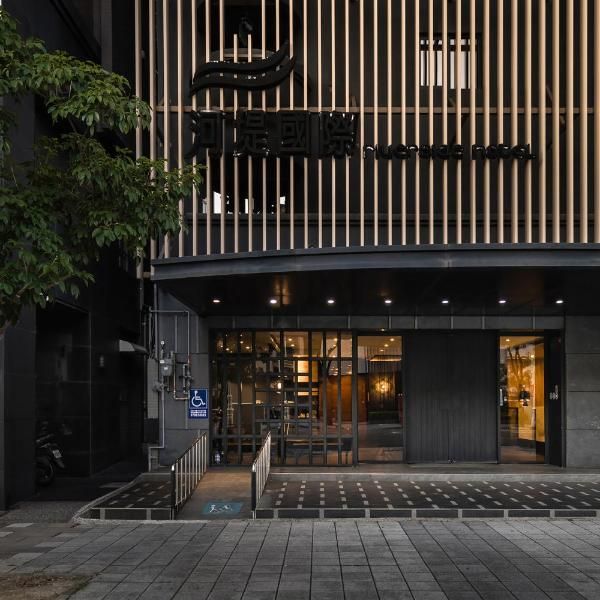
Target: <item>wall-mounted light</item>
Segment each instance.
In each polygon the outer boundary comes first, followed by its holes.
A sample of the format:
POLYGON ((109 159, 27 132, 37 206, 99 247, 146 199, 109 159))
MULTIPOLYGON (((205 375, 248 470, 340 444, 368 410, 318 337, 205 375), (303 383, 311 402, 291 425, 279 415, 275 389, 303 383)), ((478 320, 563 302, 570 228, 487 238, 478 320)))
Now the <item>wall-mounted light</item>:
POLYGON ((335 303, 335 299, 331 298, 328 298, 327 300, 327 304, 330 305, 336 304, 335 303))
POLYGON ((222 301, 218 298, 213 298, 212 300, 213 304, 220 304, 221 302, 222 301))
POLYGON ((498 300, 498 303, 501 305, 503 305, 507 303, 507 300, 503 298, 502 298, 498 300))
POLYGON ((376 391, 382 394, 387 394, 390 390, 390 382, 385 379, 381 379, 376 383, 375 387, 376 391))
POLYGON ((384 301, 385 304, 387 305, 391 305, 392 303, 392 299, 388 298, 387 297, 384 301))
POLYGON ((441 300, 441 304, 446 305, 448 305, 450 302, 450 300, 445 298, 441 300))
POLYGON ((274 305, 276 305, 278 302, 276 298, 270 298, 269 300, 269 304, 274 305))
POLYGON ((558 305, 560 305, 564 304, 564 300, 562 299, 558 299, 554 302, 558 305))

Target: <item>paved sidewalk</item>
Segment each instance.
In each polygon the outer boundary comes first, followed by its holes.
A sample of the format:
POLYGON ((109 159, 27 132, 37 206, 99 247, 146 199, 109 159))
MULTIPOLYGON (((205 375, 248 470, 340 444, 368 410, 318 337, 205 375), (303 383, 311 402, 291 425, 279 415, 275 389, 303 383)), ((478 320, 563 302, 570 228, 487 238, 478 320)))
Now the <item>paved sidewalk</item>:
POLYGON ((82 575, 93 577, 87 586, 70 597, 74 600, 125 599, 263 600, 279 598, 287 600, 388 600, 543 600, 600 599, 600 520, 474 521, 277 521, 215 521, 204 523, 107 524, 77 527, 23 524, 0 528, 0 571, 10 574, 31 573, 82 575), (30 549, 22 542, 13 548, 11 538, 20 529, 33 532, 30 549))

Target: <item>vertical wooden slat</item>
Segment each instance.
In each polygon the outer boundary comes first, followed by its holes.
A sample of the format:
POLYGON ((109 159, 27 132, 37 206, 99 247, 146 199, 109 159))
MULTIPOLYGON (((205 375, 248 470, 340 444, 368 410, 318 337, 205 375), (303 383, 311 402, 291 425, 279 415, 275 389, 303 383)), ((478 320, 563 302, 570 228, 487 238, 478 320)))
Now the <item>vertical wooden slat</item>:
MULTIPOLYGON (((263 251, 267 250, 267 175, 267 166, 265 158, 261 158, 262 176, 262 247, 263 251)), ((266 59, 266 29, 267 25, 266 20, 266 0, 261 0, 261 15, 262 59, 266 59)), ((266 112, 266 91, 262 91, 262 110, 266 112)))
MULTIPOLYGON (((476 43, 476 7, 475 0, 470 0, 469 51, 470 60, 469 75, 469 93, 470 101, 469 105, 470 137, 470 144, 471 146, 477 143, 476 132, 476 99, 477 77, 477 55, 478 49, 476 43)), ((477 239, 477 210, 476 201, 477 197, 476 182, 476 164, 474 160, 470 160, 470 239, 471 243, 476 243, 477 239)))
POLYGON ((364 4, 365 0, 359 0, 360 5, 359 24, 359 70, 360 74, 359 79, 359 100, 360 104, 359 108, 360 134, 361 139, 360 144, 361 151, 360 158, 360 246, 364 246, 364 234, 365 216, 364 203, 365 165, 364 156, 362 152, 365 143, 364 130, 364 70, 364 4))
MULTIPOLYGON (((420 87, 421 83, 420 79, 420 53, 421 49, 420 36, 420 0, 415 0, 414 25, 414 94, 415 138, 415 145, 419 147, 420 141, 420 87)), ((415 244, 420 245, 420 160, 417 155, 415 158, 415 168, 414 172, 415 176, 414 195, 414 214, 415 244)))
MULTIPOLYGON (((162 24, 163 46, 163 158, 165 162, 165 169, 169 171, 170 165, 170 113, 169 80, 170 76, 169 53, 169 0, 163 0, 163 15, 162 24)), ((164 238, 163 254, 165 258, 170 258, 170 237, 167 233, 164 238)))
MULTIPOLYGON (((455 47, 455 67, 454 69, 456 113, 455 126, 456 130, 455 139, 457 144, 462 144, 462 58, 461 54, 462 46, 462 4, 461 0, 456 0, 456 5, 455 20, 456 24, 455 47)), ((456 160, 456 185, 455 189, 456 203, 456 244, 462 244, 462 190, 463 186, 462 179, 462 160, 456 160)))
POLYGON ((546 132, 547 126, 546 103, 546 10, 546 2, 538 2, 538 34, 539 38, 538 71, 539 82, 538 89, 538 105, 539 109, 538 128, 538 146, 537 150, 538 178, 538 211, 539 227, 538 240, 541 244, 546 242, 546 204, 547 200, 546 165, 547 158, 546 145, 546 132))
MULTIPOLYGON (((518 34, 518 0, 512 0, 511 5, 511 116, 511 144, 518 144, 518 45, 519 41, 518 34)), ((516 244, 519 239, 519 225, 518 202, 519 193, 518 180, 518 162, 514 159, 511 163, 511 241, 516 244)))
MULTIPOLYGON (((197 66, 198 39, 197 10, 197 3, 191 2, 191 18, 190 22, 191 36, 191 69, 193 75, 196 72, 197 66)), ((192 255, 195 256, 198 254, 198 193, 196 187, 192 191, 192 255)), ((195 93, 191 98, 193 112, 197 110, 197 97, 195 93)), ((197 167, 197 156, 194 154, 192 158, 192 166, 195 171, 197 167)))
MULTIPOLYGON (((303 0, 303 62, 303 107, 305 111, 308 110, 308 29, 309 25, 308 20, 307 0, 303 0)), ((308 202, 308 172, 309 162, 306 156, 303 161, 304 179, 303 183, 304 203, 304 248, 308 248, 309 244, 308 202)))
MULTIPOLYGON (((209 153, 207 149, 206 154, 206 248, 206 254, 209 255, 212 253, 212 223, 213 201, 212 170, 212 161, 209 153)), ((205 2, 205 62, 210 61, 211 45, 211 33, 210 20, 211 14, 210 10, 211 2, 205 2)), ((211 107, 211 99, 210 90, 207 89, 205 97, 206 107, 208 111, 211 107)))
MULTIPOLYGON (((275 196, 276 206, 276 249, 280 251, 281 245, 281 161, 280 157, 276 157, 275 161, 276 165, 276 192, 275 196)), ((280 0, 275 0, 275 42, 276 48, 280 48, 280 0)), ((280 101, 281 97, 280 92, 280 86, 277 86, 275 92, 275 107, 278 112, 280 109, 280 101)))
POLYGON ((600 161, 597 154, 600 150, 600 34, 600 0, 594 0, 594 106, 594 170, 593 174, 594 188, 594 243, 600 243, 600 161))
MULTIPOLYGON (((588 200, 589 196, 588 179, 588 51, 588 0, 581 0, 580 9, 580 24, 579 28, 580 44, 580 67, 579 72, 580 88, 579 111, 579 133, 580 141, 579 164, 579 185, 580 207, 579 230, 579 242, 588 243, 588 200)), ((597 36, 599 31, 594 31, 597 36)))
MULTIPOLYGON (((234 175, 234 246, 234 253, 238 253, 239 249, 239 158, 235 154, 233 159, 234 175)), ((234 63, 238 63, 238 35, 234 33, 233 40, 233 48, 234 54, 233 59, 234 63)), ((234 104, 233 109, 234 120, 237 120, 238 104, 238 91, 234 89, 233 100, 234 104)), ((235 127, 234 129, 234 146, 237 140, 235 127)))
MULTIPOLYGON (((225 154, 223 153, 220 159, 220 193, 221 197, 220 228, 220 254, 225 253, 226 213, 226 188, 225 165, 225 154)), ((219 56, 220 61, 224 61, 225 35, 225 23, 224 0, 219 0, 219 56)), ((219 95, 219 102, 220 110, 224 111, 225 106, 224 101, 224 90, 220 88, 219 95)))
MULTIPOLYGON (((532 76, 532 0, 525 0, 525 34, 524 43, 525 47, 524 66, 524 91, 525 109, 524 113, 525 123, 525 139, 527 143, 531 143, 533 133, 532 130, 532 87, 533 83, 532 76)), ((532 199, 533 193, 532 184, 532 173, 533 165, 531 161, 527 160, 524 165, 525 177, 525 242, 530 244, 533 240, 532 223, 532 199)))
MULTIPOLYGON (((490 143, 490 0, 483 0, 483 31, 482 42, 483 46, 482 50, 483 58, 483 144, 487 147, 490 143)), ((490 162, 485 160, 483 166, 483 208, 484 216, 483 239, 484 243, 490 243, 490 162)))
MULTIPOLYGON (((379 130, 379 101, 378 86, 379 82, 378 71, 378 52, 379 48, 378 29, 378 0, 373 0, 373 42, 372 46, 373 50, 373 142, 376 147, 379 140, 378 134, 379 130)), ((374 245, 378 247, 379 219, 379 174, 378 161, 374 159, 373 164, 373 233, 374 245)))
POLYGON ((552 7, 552 119, 552 240, 556 243, 560 242, 560 125, 560 0, 552 0, 552 7))
MULTIPOLYGON (((349 12, 349 0, 345 0, 345 14, 344 18, 345 28, 345 38, 344 42, 345 46, 345 103, 346 101, 345 109, 347 113, 350 108, 350 50, 349 41, 350 37, 349 12)), ((345 195, 346 199, 345 214, 345 226, 346 246, 350 247, 350 157, 346 156, 345 163, 345 195)))
MULTIPOLYGON (((407 33, 406 6, 406 2, 401 2, 400 45, 400 122, 401 144, 407 144, 406 97, 406 39, 407 33)), ((402 160, 400 167, 401 187, 400 191, 401 197, 401 244, 406 246, 407 240, 407 195, 406 160, 402 160)))
MULTIPOLYGON (((429 0, 428 7, 428 105, 427 109, 428 123, 428 142, 431 146, 435 143, 434 130, 434 86, 436 74, 435 69, 434 32, 434 4, 433 0, 429 0)), ((434 240, 434 164, 434 160, 428 160, 428 220, 429 244, 433 244, 434 240)))
POLYGON ((574 0, 566 0, 566 68, 565 72, 566 94, 566 124, 565 128, 566 180, 566 240, 569 244, 574 242, 574 190, 575 186, 574 177, 574 33, 574 0))
MULTIPOLYGON (((294 158, 290 156, 289 163, 289 211, 290 243, 290 249, 295 249, 295 167, 294 158)), ((294 0, 289 0, 289 32, 290 56, 294 56, 294 0)), ((289 106, 292 111, 295 103, 294 93, 294 71, 290 74, 289 89, 289 106)))
MULTIPOLYGON (((331 107, 334 112, 336 109, 336 39, 335 8, 336 0, 331 0, 331 89, 331 107)), ((336 183, 337 161, 334 159, 331 160, 331 246, 336 247, 336 183)))
MULTIPOLYGON (((178 168, 180 169, 184 167, 183 128, 184 105, 183 96, 183 4, 183 0, 177 0, 176 9, 177 13, 177 24, 176 28, 177 34, 177 146, 178 168)), ((184 256, 184 226, 185 220, 184 201, 180 198, 179 205, 179 213, 182 224, 178 237, 178 257, 184 256)))
MULTIPOLYGON (((504 0, 498 0, 497 13, 497 123, 497 133, 498 143, 505 143, 504 134, 504 79, 505 75, 504 70, 504 0)), ((504 204, 505 200, 504 187, 504 161, 499 159, 497 167, 497 239, 498 243, 504 243, 504 204)))
MULTIPOLYGON (((247 221, 248 229, 247 233, 248 239, 248 251, 253 252, 253 225, 254 203, 253 176, 253 160, 252 156, 248 156, 247 162, 248 166, 248 174, 247 178, 248 192, 248 210, 247 221)), ((247 55, 247 61, 248 63, 252 62, 252 47, 252 35, 248 34, 247 55)), ((253 110, 253 97, 252 92, 248 92, 247 99, 247 106, 248 110, 253 110)))
MULTIPOLYGON (((388 0, 387 5, 387 62, 387 145, 393 144, 392 137, 392 1, 388 0)), ((393 229, 392 227, 393 223, 392 196, 392 166, 391 161, 387 161, 387 211, 388 245, 392 245, 393 241, 392 236, 393 229)))
MULTIPOLYGON (((442 96, 441 100, 442 120, 442 144, 448 144, 448 92, 449 88, 448 75, 448 3, 442 2, 442 96)), ((445 159, 442 163, 442 242, 444 245, 448 244, 448 163, 445 159)))
MULTIPOLYGON (((322 109, 322 0, 317 0, 317 110, 319 113, 322 109)), ((318 182, 317 202, 318 204, 318 247, 323 248, 323 217, 322 194, 323 194, 322 159, 319 157, 317 166, 318 170, 317 178, 318 182)))

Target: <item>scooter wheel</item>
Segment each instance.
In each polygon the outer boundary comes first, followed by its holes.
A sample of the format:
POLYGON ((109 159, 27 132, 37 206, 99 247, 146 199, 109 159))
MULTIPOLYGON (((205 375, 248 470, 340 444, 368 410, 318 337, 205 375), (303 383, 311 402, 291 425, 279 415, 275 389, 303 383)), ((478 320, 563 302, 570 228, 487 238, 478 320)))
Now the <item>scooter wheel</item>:
POLYGON ((48 462, 44 464, 36 464, 36 483, 41 486, 47 486, 51 484, 54 480, 55 476, 55 470, 52 464, 48 462))

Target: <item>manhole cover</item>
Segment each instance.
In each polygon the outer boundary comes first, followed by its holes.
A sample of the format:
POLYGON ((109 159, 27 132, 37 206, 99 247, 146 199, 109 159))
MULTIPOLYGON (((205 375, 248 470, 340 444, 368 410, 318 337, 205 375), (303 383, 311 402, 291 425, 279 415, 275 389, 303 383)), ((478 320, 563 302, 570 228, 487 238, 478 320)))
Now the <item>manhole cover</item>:
POLYGON ((218 514, 222 515, 229 514, 238 514, 243 504, 239 502, 209 502, 205 504, 203 509, 202 514, 218 514))

